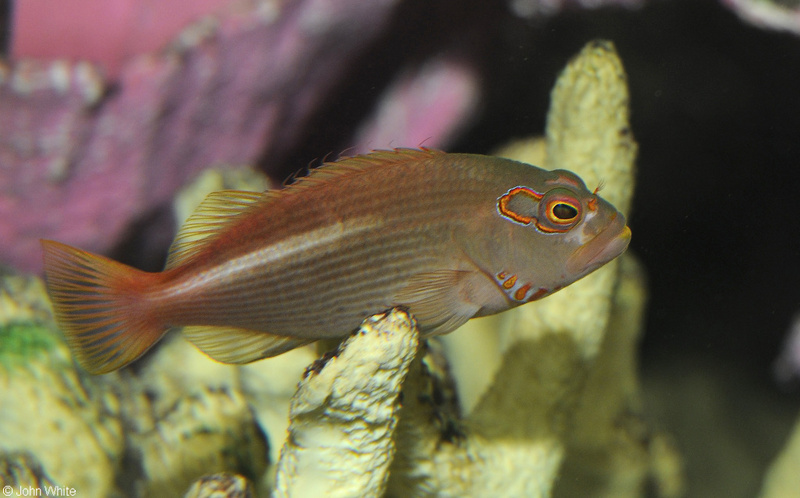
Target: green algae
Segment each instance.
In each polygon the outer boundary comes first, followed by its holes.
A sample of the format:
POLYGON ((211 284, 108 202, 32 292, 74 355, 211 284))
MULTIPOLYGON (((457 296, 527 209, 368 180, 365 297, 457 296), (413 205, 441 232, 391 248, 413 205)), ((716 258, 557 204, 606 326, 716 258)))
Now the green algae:
POLYGON ((44 358, 57 347, 60 342, 52 328, 42 324, 27 322, 13 322, 0 326, 0 365, 8 367, 21 363, 25 363, 32 359, 44 358))

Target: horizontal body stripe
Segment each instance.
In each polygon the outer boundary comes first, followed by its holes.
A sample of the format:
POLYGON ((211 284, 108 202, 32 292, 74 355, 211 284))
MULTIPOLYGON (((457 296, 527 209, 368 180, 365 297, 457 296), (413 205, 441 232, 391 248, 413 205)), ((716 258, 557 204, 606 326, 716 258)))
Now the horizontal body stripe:
POLYGON ((426 168, 413 165, 405 168, 385 168, 380 175, 360 175, 350 182, 344 175, 338 185, 331 181, 317 192, 311 188, 302 196, 289 196, 272 206, 274 212, 260 213, 260 224, 251 224, 248 231, 236 232, 234 227, 228 239, 220 238, 214 256, 177 270, 171 283, 152 297, 163 304, 166 321, 174 325, 229 325, 283 335, 300 335, 311 337, 335 337, 348 333, 366 316, 397 304, 392 299, 413 275, 443 269, 458 269, 460 250, 455 244, 453 234, 459 227, 470 223, 470 213, 481 208, 481 202, 492 209, 497 188, 487 188, 487 183, 473 174, 462 174, 466 170, 438 165, 426 168), (364 176, 370 176, 374 181, 364 186, 364 176))

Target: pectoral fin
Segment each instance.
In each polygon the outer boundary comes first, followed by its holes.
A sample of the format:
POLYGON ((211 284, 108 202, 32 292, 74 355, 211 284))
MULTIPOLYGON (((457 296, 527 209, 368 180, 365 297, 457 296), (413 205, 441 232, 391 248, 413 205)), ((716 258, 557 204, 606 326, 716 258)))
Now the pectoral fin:
POLYGON ((278 336, 258 331, 237 328, 205 326, 191 326, 183 328, 183 335, 199 349, 214 360, 224 363, 235 364, 243 364, 278 355, 314 341, 306 339, 300 339, 292 337, 278 336))
POLYGON ((424 335, 435 335, 447 333, 456 329, 475 315, 481 306, 470 299, 472 286, 477 276, 476 272, 460 270, 439 270, 417 274, 410 278, 408 284, 394 297, 396 305, 407 306, 419 323, 424 335))

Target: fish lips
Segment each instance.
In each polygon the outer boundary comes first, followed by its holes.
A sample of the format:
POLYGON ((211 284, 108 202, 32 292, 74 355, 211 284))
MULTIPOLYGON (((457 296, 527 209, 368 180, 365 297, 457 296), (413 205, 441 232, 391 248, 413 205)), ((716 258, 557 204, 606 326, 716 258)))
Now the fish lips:
POLYGON ((631 232, 623 215, 617 214, 613 220, 597 235, 574 251, 567 261, 566 268, 570 273, 585 275, 597 269, 620 255, 626 250, 631 238, 631 232))

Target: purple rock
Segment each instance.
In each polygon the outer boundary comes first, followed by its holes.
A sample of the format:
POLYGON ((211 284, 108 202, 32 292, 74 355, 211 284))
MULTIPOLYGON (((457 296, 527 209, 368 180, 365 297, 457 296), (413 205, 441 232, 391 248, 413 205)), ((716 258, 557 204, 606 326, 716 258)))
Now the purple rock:
POLYGON ((642 6, 646 0, 508 0, 509 8, 511 12, 520 17, 527 18, 532 18, 542 16, 553 15, 564 9, 571 8, 578 8, 591 9, 609 6, 620 6, 630 8, 637 8, 642 6))
POLYGON ((797 384, 800 379, 800 315, 796 315, 793 319, 792 323, 788 332, 782 349, 773 366, 773 370, 776 380, 783 385, 797 384))
POLYGON ((765 0, 722 0, 723 3, 736 13, 743 20, 758 27, 787 31, 800 36, 800 7, 792 4, 792 2, 784 2, 765 0))
POLYGON ((167 52, 136 57, 122 69, 117 84, 109 86, 89 63, 18 60, 0 70, 0 261, 27 270, 38 271, 41 266, 38 238, 51 238, 97 252, 105 252, 116 244, 133 223, 171 200, 176 190, 196 173, 210 166, 254 163, 257 158, 275 156, 295 145, 306 121, 338 80, 346 76, 347 64, 382 30, 397 0, 366 2, 355 0, 304 0, 287 3, 260 2, 236 7, 183 33, 167 52))
POLYGON ((355 141, 355 150, 347 153, 362 153, 374 149, 380 149, 400 146, 442 148, 452 139, 475 111, 480 93, 477 71, 464 61, 452 60, 444 56, 432 57, 422 67, 404 71, 381 98, 373 115, 361 125, 355 141))

